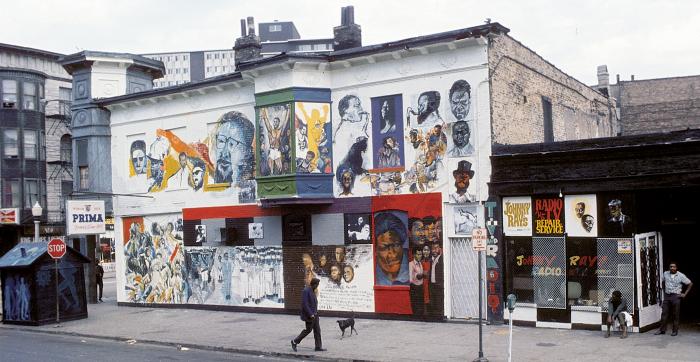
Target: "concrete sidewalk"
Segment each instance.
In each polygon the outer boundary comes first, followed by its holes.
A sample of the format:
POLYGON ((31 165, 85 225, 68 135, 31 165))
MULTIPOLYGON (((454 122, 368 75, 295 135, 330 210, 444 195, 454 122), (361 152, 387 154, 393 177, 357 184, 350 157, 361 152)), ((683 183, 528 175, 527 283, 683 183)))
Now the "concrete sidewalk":
MULTIPOLYGON (((478 325, 465 323, 432 323, 357 319, 356 326, 359 334, 340 340, 340 332, 333 317, 321 317, 324 346, 328 352, 313 352, 313 336, 304 340, 296 353, 292 351, 289 342, 304 326, 297 316, 181 309, 120 307, 111 298, 104 303, 89 306, 89 319, 65 322, 57 329, 52 325, 33 327, 2 325, 0 328, 17 329, 49 333, 60 333, 121 340, 135 340, 139 343, 153 343, 177 345, 198 348, 327 360, 456 361, 472 360, 478 356, 478 325)), ((560 330, 524 327, 514 327, 513 360, 526 361, 593 360, 640 361, 698 361, 700 357, 700 327, 682 329, 678 337, 656 336, 651 333, 633 334, 627 339, 612 338, 604 339, 601 332, 560 330)), ((508 326, 484 326, 484 355, 491 361, 507 360, 508 326)))

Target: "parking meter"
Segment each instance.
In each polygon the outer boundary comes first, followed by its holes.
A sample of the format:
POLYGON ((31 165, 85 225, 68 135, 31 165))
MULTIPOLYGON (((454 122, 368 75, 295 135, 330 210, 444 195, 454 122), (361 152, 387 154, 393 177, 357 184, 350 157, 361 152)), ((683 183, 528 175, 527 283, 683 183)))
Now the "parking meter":
POLYGON ((514 311, 516 304, 517 299, 516 295, 512 294, 509 294, 507 297, 507 307, 510 313, 511 313, 514 311))

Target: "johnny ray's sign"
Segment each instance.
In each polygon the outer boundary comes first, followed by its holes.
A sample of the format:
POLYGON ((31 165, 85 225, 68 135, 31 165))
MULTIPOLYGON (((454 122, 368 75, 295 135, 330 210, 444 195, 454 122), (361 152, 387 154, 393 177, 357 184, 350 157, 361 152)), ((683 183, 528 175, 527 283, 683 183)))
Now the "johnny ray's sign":
POLYGON ((97 201, 72 200, 67 201, 66 212, 67 235, 82 235, 101 234, 105 233, 105 210, 104 201, 97 201))

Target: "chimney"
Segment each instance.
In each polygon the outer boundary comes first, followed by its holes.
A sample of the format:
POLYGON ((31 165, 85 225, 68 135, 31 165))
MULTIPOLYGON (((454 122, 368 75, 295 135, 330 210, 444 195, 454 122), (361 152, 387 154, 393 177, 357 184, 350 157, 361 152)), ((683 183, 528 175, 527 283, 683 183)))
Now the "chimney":
POLYGON ((334 49, 335 51, 359 47, 362 47, 361 34, 361 27, 354 23, 354 6, 341 7, 341 25, 334 28, 334 49))
POLYGON ((631 77, 631 81, 634 81, 635 79, 635 77, 632 73, 631 77))
POLYGON ((607 65, 601 65, 597 67, 598 86, 608 86, 609 84, 609 75, 607 67, 607 65))
POLYGON ((247 17, 247 19, 241 19, 241 37, 236 39, 234 48, 235 52, 235 65, 238 67, 239 63, 262 57, 261 56, 261 42, 259 37, 255 35, 254 17, 247 17))
POLYGON ((616 77, 616 84, 619 84, 620 82, 620 74, 617 74, 616 77))

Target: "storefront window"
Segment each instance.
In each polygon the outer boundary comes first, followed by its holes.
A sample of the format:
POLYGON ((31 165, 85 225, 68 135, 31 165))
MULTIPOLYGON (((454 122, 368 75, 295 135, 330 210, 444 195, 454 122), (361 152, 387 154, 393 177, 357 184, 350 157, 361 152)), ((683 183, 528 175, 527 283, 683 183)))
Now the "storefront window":
POLYGON ((567 273, 567 301, 568 305, 580 305, 591 306, 598 305, 598 273, 599 267, 603 267, 607 261, 607 257, 598 255, 596 239, 592 238, 568 238, 566 243, 567 263, 566 271, 567 273))
POLYGON ((534 303, 532 252, 532 239, 524 237, 522 238, 513 238, 508 240, 509 245, 508 252, 508 263, 510 268, 509 279, 508 281, 512 292, 516 295, 519 302, 534 303))

